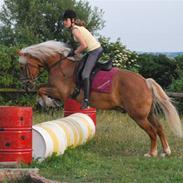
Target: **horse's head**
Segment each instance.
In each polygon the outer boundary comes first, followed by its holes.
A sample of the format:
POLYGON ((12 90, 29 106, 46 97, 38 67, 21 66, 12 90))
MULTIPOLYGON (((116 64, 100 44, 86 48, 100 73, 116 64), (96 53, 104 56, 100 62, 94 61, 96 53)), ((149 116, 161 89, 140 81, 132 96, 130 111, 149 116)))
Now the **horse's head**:
POLYGON ((27 90, 33 89, 35 85, 35 82, 40 72, 41 68, 41 67, 45 67, 46 69, 50 70, 50 68, 54 67, 56 63, 58 63, 66 58, 69 53, 70 53, 71 49, 65 43, 54 41, 48 41, 39 44, 33 45, 23 49, 18 52, 21 71, 21 78, 20 78, 23 84, 23 87, 27 90))
POLYGON ((21 51, 18 52, 19 57, 20 71, 20 81, 22 82, 23 86, 24 89, 28 91, 35 89, 35 83, 37 79, 41 69, 42 66, 43 68, 43 64, 37 59, 33 57, 28 53, 25 53, 21 51))

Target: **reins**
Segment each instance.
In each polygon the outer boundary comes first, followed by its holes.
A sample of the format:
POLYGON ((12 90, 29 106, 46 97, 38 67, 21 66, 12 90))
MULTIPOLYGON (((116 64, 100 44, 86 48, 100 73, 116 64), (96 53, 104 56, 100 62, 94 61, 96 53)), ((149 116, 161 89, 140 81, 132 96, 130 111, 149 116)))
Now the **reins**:
MULTIPOLYGON (((58 65, 59 64, 63 64, 63 61, 68 57, 64 57, 62 58, 60 54, 60 59, 48 67, 47 65, 47 68, 50 72, 51 70, 52 69, 58 65)), ((66 76, 65 73, 63 71, 62 67, 60 67, 60 71, 65 79, 66 76)))
POLYGON ((26 81, 33 80, 33 81, 37 80, 38 77, 34 78, 33 78, 29 68, 29 66, 33 67, 37 69, 38 67, 32 64, 28 63, 24 65, 26 77, 27 78, 22 80, 26 81))
MULTIPOLYGON (((67 57, 62 57, 62 55, 60 55, 60 59, 59 59, 55 62, 52 64, 48 66, 49 65, 45 62, 47 61, 43 61, 43 66, 36 66, 30 63, 26 63, 24 67, 25 67, 25 74, 26 78, 22 80, 24 81, 22 82, 32 82, 30 81, 35 82, 39 77, 39 76, 35 78, 33 78, 31 73, 29 67, 33 67, 37 69, 40 67, 44 67, 49 71, 50 71, 54 68, 59 64, 63 64, 64 63, 63 61, 67 59, 67 61, 73 62, 77 62, 79 61, 74 61, 66 58, 69 58, 67 57)), ((64 78, 65 79, 66 79, 66 75, 65 74, 62 67, 60 67, 60 71, 62 74, 64 78)), ((67 78, 70 78, 72 75, 68 77, 67 78)))

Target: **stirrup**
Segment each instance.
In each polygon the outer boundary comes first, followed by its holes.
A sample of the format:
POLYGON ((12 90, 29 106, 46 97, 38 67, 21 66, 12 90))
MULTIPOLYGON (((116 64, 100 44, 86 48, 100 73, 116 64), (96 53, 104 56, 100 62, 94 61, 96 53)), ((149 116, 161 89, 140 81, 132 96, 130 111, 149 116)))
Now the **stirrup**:
POLYGON ((82 109, 88 109, 89 107, 89 103, 88 99, 84 99, 81 105, 80 109, 84 110, 82 109))
POLYGON ((75 98, 79 95, 80 91, 80 88, 78 88, 76 87, 73 92, 71 96, 72 99, 77 99, 75 98))

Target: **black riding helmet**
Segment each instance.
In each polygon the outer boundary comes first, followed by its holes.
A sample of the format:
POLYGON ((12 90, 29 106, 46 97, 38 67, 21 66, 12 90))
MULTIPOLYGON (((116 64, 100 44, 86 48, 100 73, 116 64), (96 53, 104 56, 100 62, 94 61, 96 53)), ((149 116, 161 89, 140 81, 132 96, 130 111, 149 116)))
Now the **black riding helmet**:
POLYGON ((66 9, 62 17, 64 19, 65 19, 69 18, 74 19, 77 17, 75 12, 72 10, 68 9, 67 11, 66 9))

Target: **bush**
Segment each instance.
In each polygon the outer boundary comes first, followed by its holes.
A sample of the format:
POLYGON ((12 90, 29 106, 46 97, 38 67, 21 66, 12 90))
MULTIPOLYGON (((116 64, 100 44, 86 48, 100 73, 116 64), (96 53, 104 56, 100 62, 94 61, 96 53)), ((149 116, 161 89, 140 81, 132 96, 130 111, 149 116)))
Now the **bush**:
POLYGON ((116 42, 110 42, 110 38, 100 37, 99 40, 101 44, 104 49, 104 54, 103 52, 102 59, 106 60, 111 59, 112 59, 113 65, 115 67, 119 67, 117 68, 132 70, 134 71, 138 71, 139 64, 138 66, 137 62, 137 58, 138 56, 136 52, 133 52, 127 49, 126 48, 121 42, 119 38, 116 42))
MULTIPOLYGON (((181 76, 177 79, 173 81, 171 85, 170 85, 168 89, 169 91, 178 92, 183 92, 183 74, 181 74, 181 76)), ((183 98, 175 98, 174 100, 177 102, 175 103, 177 107, 177 110, 178 108, 180 114, 183 114, 183 98)))
POLYGON ((26 94, 28 93, 12 93, 14 94, 7 92, 5 93, 1 93, 0 100, 0 105, 13 106, 19 105, 20 106, 28 106, 35 107, 36 105, 36 94, 30 93, 26 94))
MULTIPOLYGON (((13 93, 13 95, 9 92, 6 93, 4 88, 11 88, 22 89, 22 86, 19 77, 20 70, 18 62, 18 57, 16 53, 19 48, 19 46, 9 47, 2 45, 0 45, 0 66, 1 64, 0 71, 0 89, 4 91, 2 93, 1 91, 0 100, 0 105, 29 105, 34 106, 36 102, 35 99, 36 99, 35 94, 19 94, 13 93)), ((47 73, 45 70, 40 76, 36 84, 37 84, 37 86, 41 83, 45 83, 43 82, 47 81, 47 73)))
POLYGON ((7 88, 5 87, 14 88, 20 88, 19 73, 20 73, 19 68, 18 61, 18 57, 16 53, 16 52, 19 48, 15 46, 13 47, 7 47, 3 45, 0 45, 0 66, 1 64, 0 71, 0 88, 7 88))
POLYGON ((139 73, 142 75, 146 78, 152 78, 156 80, 163 88, 168 88, 168 87, 172 82, 172 81, 177 79, 179 77, 180 69, 175 59, 173 59, 169 58, 164 55, 160 55, 144 54, 140 54, 138 58, 138 64, 140 65, 139 69, 139 73))
POLYGON ((170 92, 171 91, 178 92, 183 92, 183 73, 179 78, 173 81, 169 87, 170 92))

